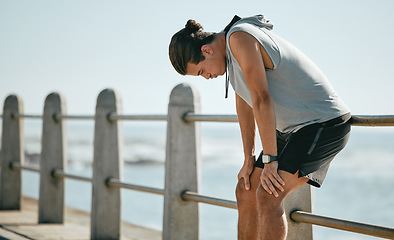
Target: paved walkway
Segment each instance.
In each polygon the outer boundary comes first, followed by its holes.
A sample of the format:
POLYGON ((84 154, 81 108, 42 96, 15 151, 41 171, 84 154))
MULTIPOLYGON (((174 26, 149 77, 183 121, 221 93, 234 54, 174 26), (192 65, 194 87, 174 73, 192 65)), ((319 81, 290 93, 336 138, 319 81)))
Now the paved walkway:
MULTIPOLYGON (((37 224, 38 220, 38 203, 35 199, 23 197, 22 202, 22 211, 0 211, 0 240, 5 240, 9 239, 16 240, 37 239, 42 240, 54 240, 59 239, 66 240, 79 240, 90 239, 90 217, 89 213, 70 208, 66 208, 65 215, 65 224, 37 224)), ((121 240, 161 240, 161 232, 127 223, 123 222, 121 240)))

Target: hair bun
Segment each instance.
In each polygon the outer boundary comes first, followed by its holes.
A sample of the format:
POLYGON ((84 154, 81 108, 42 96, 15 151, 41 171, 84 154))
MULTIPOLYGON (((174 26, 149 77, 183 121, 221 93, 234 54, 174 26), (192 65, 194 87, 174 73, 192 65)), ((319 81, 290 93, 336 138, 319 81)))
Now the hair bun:
POLYGON ((189 33, 194 33, 198 31, 203 28, 200 24, 193 20, 188 20, 185 26, 185 31, 187 31, 189 33))

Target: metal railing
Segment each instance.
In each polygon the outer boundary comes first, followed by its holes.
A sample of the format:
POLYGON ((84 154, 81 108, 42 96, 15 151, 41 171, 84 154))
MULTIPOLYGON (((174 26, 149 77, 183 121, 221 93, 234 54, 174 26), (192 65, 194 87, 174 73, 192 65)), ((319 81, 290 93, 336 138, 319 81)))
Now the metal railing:
MULTIPOLYGON (((289 214, 291 220, 296 222, 312 224, 353 232, 384 238, 394 239, 394 228, 383 227, 323 216, 307 212, 300 210, 292 210, 289 214)), ((182 187, 181 191, 175 191, 181 201, 201 203, 224 207, 232 209, 237 209, 237 205, 235 201, 217 198, 200 194, 192 190, 186 190, 182 187)), ((181 121, 188 123, 203 122, 238 122, 237 115, 218 115, 200 114, 186 110, 182 110, 179 116, 181 121)), ((170 190, 149 187, 127 183, 123 182, 115 177, 106 177, 105 182, 107 187, 118 189, 123 188, 138 191, 166 196, 170 190)), ((352 126, 394 126, 394 115, 378 116, 354 115, 352 118, 352 126)), ((171 121, 170 115, 122 115, 110 110, 104 117, 110 122, 114 122, 124 120, 136 120, 171 121)), ((70 179, 94 183, 94 179, 67 173, 62 169, 54 168, 49 172, 55 179, 70 179)), ((49 116, 55 121, 68 120, 97 120, 96 117, 100 114, 94 115, 68 115, 64 113, 55 113, 49 116)), ((11 162, 9 167, 13 171, 19 171, 23 170, 37 172, 41 172, 40 168, 33 166, 26 166, 17 162, 11 162)), ((11 119, 21 119, 25 118, 36 119, 45 119, 44 115, 39 115, 16 113, 10 113, 11 119)), ((167 239, 165 232, 162 239, 167 239)), ((5 118, 4 114, 0 117, 5 118)), ((163 231, 168 231, 164 228, 163 231)))
POLYGON ((392 228, 385 227, 368 224, 345 220, 328 217, 302 211, 296 210, 292 212, 291 211, 290 216, 293 221, 312 224, 346 231, 368 235, 382 238, 393 239, 394 237, 394 229, 392 228))
POLYGON ((109 187, 122 188, 139 191, 149 193, 161 195, 164 195, 164 189, 162 189, 150 187, 138 185, 127 183, 122 182, 118 179, 113 178, 109 178, 106 182, 109 187))
POLYGON ((34 172, 38 172, 38 173, 40 172, 40 168, 37 166, 33 166, 21 165, 20 163, 16 162, 12 162, 10 166, 11 169, 17 171, 24 170, 34 172))
MULTIPOLYGON (((356 126, 377 127, 394 126, 394 115, 352 115, 352 125, 356 126)), ((198 122, 196 121, 205 122, 238 122, 238 118, 237 115, 228 115, 230 114, 222 115, 185 113, 183 119, 188 122, 198 122)), ((150 115, 144 114, 140 115, 136 114, 132 115, 127 115, 109 114, 108 119, 112 121, 121 120, 151 121, 167 121, 167 115, 162 115, 156 114, 150 115)), ((55 120, 69 119, 67 120, 94 120, 94 115, 70 115, 56 114, 53 116, 55 120)), ((42 119, 42 115, 26 114, 14 114, 10 117, 18 118, 42 119)), ((1 114, 0 118, 2 118, 1 114)))
MULTIPOLYGON (((307 223, 336 229, 384 238, 392 239, 394 235, 394 228, 385 227, 345 220, 319 215, 298 210, 294 210, 290 214, 291 219, 296 222, 307 223)), ((235 201, 228 200, 199 194, 191 191, 183 191, 180 195, 181 199, 185 201, 192 201, 233 209, 237 209, 237 205, 235 201)), ((394 126, 394 115, 380 116, 352 115, 352 125, 357 126, 368 126, 372 127, 383 126, 394 126)), ((238 122, 237 115, 219 115, 197 114, 188 113, 184 115, 184 120, 190 122, 196 121, 215 122, 238 122)), ((164 189, 155 188, 127 183, 123 182, 118 179, 110 178, 106 182, 109 187, 117 188, 121 188, 160 195, 164 195, 164 189)), ((122 120, 147 120, 162 121, 167 120, 167 115, 112 115, 108 116, 111 121, 122 120)), ((59 169, 55 169, 52 174, 55 178, 66 178, 88 182, 92 182, 92 178, 85 177, 67 173, 59 169)), ((53 116, 55 120, 68 119, 93 120, 95 116, 69 115, 58 115, 53 116)), ((17 170, 24 170, 36 172, 41 171, 37 166, 24 166, 18 163, 12 163, 12 169, 17 170)), ((15 118, 32 118, 36 119, 43 117, 39 115, 14 115, 15 118)))

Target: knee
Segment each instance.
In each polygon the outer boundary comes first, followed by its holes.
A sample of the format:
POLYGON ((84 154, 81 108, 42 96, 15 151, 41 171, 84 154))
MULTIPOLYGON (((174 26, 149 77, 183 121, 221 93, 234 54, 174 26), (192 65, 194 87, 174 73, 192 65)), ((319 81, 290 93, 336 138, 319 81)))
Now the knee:
POLYGON ((246 190, 244 181, 242 178, 238 183, 235 191, 237 202, 238 207, 249 206, 251 206, 250 202, 255 202, 256 200, 256 195, 255 191, 251 190, 246 190))
POLYGON ((257 188, 256 192, 256 196, 257 204, 258 208, 262 211, 268 210, 272 210, 274 208, 281 207, 283 202, 283 198, 280 193, 278 198, 277 196, 276 198, 273 194, 269 194, 261 185, 257 188))

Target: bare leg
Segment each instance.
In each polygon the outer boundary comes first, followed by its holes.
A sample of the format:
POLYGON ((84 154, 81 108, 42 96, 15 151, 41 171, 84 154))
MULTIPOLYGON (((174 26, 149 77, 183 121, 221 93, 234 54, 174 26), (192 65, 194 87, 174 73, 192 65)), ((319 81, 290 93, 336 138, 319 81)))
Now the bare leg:
POLYGON ((306 183, 309 180, 305 178, 298 178, 298 172, 293 175, 287 172, 279 170, 278 172, 281 177, 285 183, 284 192, 278 191, 280 197, 276 197, 268 193, 259 185, 256 192, 257 200, 257 206, 259 222, 259 227, 255 229, 259 231, 259 239, 264 240, 282 240, 286 239, 287 233, 287 223, 285 214, 283 206, 283 200, 291 193, 306 183))
POLYGON ((250 182, 251 186, 250 190, 245 190, 244 180, 242 179, 239 181, 236 189, 236 193, 238 210, 238 240, 255 240, 259 239, 257 230, 261 225, 259 224, 256 197, 256 192, 260 182, 260 177, 262 170, 261 168, 255 168, 250 176, 250 182))

